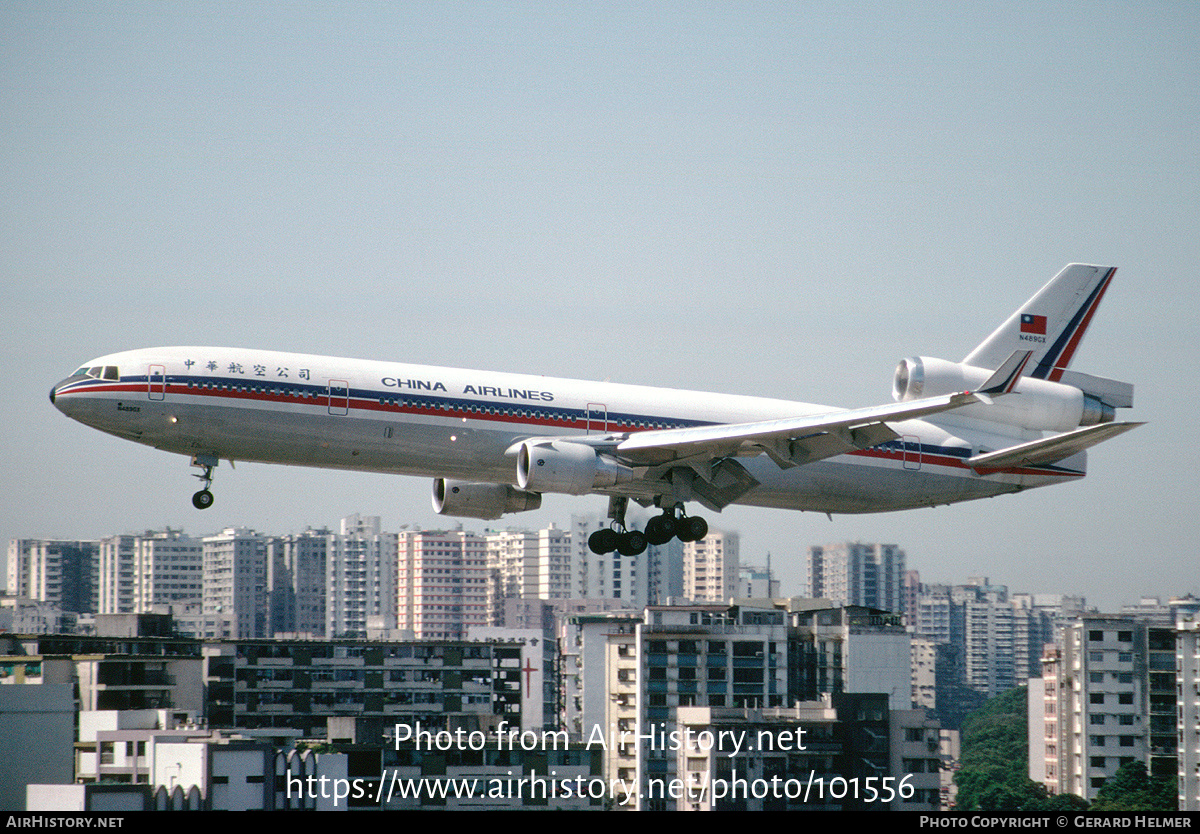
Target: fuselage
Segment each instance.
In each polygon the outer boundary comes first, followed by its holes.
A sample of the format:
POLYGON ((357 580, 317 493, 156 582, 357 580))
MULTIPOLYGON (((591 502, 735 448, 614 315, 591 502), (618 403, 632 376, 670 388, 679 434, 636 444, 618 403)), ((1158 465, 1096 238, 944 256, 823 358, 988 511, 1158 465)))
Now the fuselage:
MULTIPOLYGON (((840 409, 784 400, 387 362, 223 347, 166 347, 116 353, 94 359, 54 387, 51 396, 56 408, 86 425, 155 448, 184 455, 506 484, 516 483, 516 445, 529 438, 624 435, 647 430, 760 421, 834 412, 840 409)), ((1086 466, 1083 452, 1050 466, 1015 467, 979 475, 965 463, 973 453, 1001 448, 1025 437, 1007 428, 948 414, 933 420, 909 420, 892 425, 901 439, 785 470, 763 454, 739 459, 759 484, 735 503, 802 510, 845 513, 886 511, 959 502, 1082 477, 1086 466)), ((643 497, 637 482, 596 492, 643 497)))

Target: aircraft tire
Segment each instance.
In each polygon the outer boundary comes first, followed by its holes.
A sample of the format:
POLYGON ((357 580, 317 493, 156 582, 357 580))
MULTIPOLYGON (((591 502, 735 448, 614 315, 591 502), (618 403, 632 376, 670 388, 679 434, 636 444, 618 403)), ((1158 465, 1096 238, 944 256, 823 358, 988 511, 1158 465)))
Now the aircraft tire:
POLYGON ((635 556, 644 552, 648 545, 647 537, 642 532, 635 530, 631 530, 619 536, 617 551, 624 556, 635 556))
POLYGON ((680 520, 679 525, 679 529, 677 535, 680 540, 686 542, 694 542, 702 540, 708 534, 708 526, 706 521, 702 517, 696 516, 689 516, 680 520))
POLYGON ((657 546, 667 543, 676 535, 678 524, 677 520, 672 516, 664 514, 651 518, 647 523, 645 529, 645 536, 649 544, 657 546))
POLYGON ((202 490, 197 492, 193 495, 192 502, 195 508, 202 510, 211 507, 214 502, 214 495, 208 490, 202 490))
POLYGON ((605 528, 592 533, 588 540, 589 548, 594 554, 603 554, 617 550, 619 539, 619 534, 611 529, 605 528))

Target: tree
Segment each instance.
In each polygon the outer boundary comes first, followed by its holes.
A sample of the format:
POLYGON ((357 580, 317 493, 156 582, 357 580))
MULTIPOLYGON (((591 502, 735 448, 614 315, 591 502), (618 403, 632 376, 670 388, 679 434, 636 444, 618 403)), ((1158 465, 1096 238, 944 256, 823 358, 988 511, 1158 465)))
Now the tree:
POLYGON ((1044 786, 1028 779, 1027 689, 1019 687, 990 700, 980 709, 968 716, 963 722, 961 764, 955 780, 959 788, 957 806, 958 810, 978 810, 990 812, 1013 811, 1038 812, 1083 810, 1087 808, 1086 800, 1072 796, 1050 796, 1044 786))
POLYGON ((1178 802, 1175 778, 1167 776, 1149 777, 1144 762, 1132 762, 1121 767, 1115 775, 1106 780, 1098 793, 1091 810, 1100 811, 1135 811, 1148 812, 1177 810, 1178 802))

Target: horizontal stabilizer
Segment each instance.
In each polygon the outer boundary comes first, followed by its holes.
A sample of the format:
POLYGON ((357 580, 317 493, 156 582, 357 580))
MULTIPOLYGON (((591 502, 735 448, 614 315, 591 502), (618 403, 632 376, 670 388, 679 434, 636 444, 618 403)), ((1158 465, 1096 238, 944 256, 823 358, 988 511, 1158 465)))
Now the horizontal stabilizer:
POLYGON ((1067 370, 1062 373, 1059 382, 1081 389, 1087 394, 1115 408, 1131 408, 1133 404, 1134 385, 1128 383, 1073 371, 1067 370))
POLYGON ((1052 463, 1061 460, 1143 424, 1138 421, 1096 425, 1010 447, 996 451, 973 456, 968 460, 968 464, 977 471, 1004 468, 1014 466, 1052 463))

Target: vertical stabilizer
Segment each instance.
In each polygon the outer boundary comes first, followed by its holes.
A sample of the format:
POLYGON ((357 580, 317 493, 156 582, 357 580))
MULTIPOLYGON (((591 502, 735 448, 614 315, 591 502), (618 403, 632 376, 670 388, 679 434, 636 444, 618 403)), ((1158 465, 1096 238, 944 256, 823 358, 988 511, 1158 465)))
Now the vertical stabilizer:
POLYGON ((1027 376, 1058 382, 1072 359, 1110 282, 1116 271, 1116 267, 1076 264, 1070 264, 1041 289, 963 360, 965 364, 990 369, 996 369, 1016 351, 1033 351, 1032 361, 1028 365, 1027 376))

